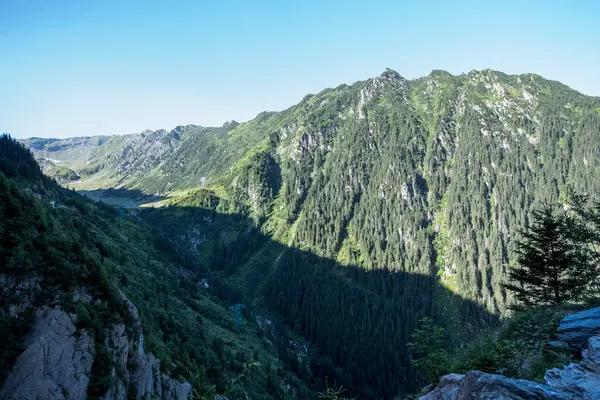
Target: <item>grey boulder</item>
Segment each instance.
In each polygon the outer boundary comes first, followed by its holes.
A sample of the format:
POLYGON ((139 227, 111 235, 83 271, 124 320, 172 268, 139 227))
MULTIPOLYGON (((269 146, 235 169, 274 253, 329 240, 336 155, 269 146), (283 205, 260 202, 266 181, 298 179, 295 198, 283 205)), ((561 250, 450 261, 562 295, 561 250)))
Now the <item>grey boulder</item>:
POLYGON ((600 334, 600 307, 596 307, 591 309, 568 316, 562 319, 557 330, 557 340, 551 343, 556 346, 564 348, 578 353, 585 349, 588 344, 588 340, 595 335, 600 334))
POLYGON ((546 382, 551 386, 558 389, 567 394, 573 399, 596 400, 600 400, 600 336, 595 336, 589 339, 587 349, 583 351, 581 363, 571 363, 563 369, 555 368, 548 370, 545 375, 546 382))
POLYGON ((485 373, 480 371, 469 371, 466 375, 453 374, 447 375, 441 378, 439 385, 431 392, 420 398, 420 400, 490 400, 494 399, 499 400, 566 400, 572 398, 548 386, 534 382, 525 380, 508 378, 504 376, 500 375, 485 373))

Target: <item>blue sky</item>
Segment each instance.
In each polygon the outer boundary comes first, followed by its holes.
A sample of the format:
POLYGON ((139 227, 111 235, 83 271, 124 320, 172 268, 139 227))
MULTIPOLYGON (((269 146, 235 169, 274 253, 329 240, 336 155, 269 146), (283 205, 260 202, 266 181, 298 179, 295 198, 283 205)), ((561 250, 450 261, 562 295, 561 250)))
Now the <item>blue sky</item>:
POLYGON ((18 137, 55 137, 136 132, 192 123, 208 126, 220 125, 229 120, 247 121, 263 110, 282 110, 298 102, 305 94, 375 76, 389 66, 408 79, 426 75, 433 69, 444 69, 456 74, 487 67, 509 73, 535 72, 547 78, 559 80, 588 95, 600 95, 600 1, 422 1, 332 0, 216 1, 50 1, 0 0, 0 130, 18 137))

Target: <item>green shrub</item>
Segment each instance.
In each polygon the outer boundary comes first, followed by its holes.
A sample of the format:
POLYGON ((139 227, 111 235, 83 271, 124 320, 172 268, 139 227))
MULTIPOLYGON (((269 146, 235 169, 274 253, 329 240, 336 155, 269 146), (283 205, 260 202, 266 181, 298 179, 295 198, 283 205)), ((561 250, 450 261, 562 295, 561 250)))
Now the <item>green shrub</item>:
POLYGON ((442 375, 448 373, 450 365, 449 353, 445 348, 445 341, 446 331, 444 328, 434 325, 431 318, 425 317, 420 320, 420 325, 411 336, 411 342, 407 345, 411 353, 411 363, 425 381, 429 383, 436 383, 442 375))
POLYGON ((560 320, 564 315, 564 308, 540 308, 520 312, 511 317, 497 330, 490 329, 480 332, 475 338, 459 349, 451 357, 453 361, 450 370, 464 373, 470 370, 478 370, 491 373, 499 373, 511 377, 542 381, 546 370, 555 367, 564 365, 569 362, 569 356, 565 353, 548 345, 555 333, 560 320))

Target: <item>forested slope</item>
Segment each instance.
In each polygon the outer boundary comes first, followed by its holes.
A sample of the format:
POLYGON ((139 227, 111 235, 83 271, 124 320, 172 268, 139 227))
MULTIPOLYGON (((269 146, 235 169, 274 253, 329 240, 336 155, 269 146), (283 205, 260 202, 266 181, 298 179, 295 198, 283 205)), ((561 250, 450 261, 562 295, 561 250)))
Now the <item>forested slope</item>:
MULTIPOLYGON (((457 293, 480 302, 493 311, 502 311, 508 302, 503 288, 512 232, 525 223, 527 210, 544 199, 560 198, 569 184, 579 191, 596 195, 599 183, 600 99, 582 95, 559 83, 532 74, 509 75, 487 70, 456 76, 437 70, 426 77, 409 81, 390 69, 378 77, 307 96, 298 104, 283 112, 265 113, 245 124, 230 123, 221 128, 179 127, 170 132, 160 131, 112 138, 96 147, 85 157, 94 168, 73 169, 82 177, 72 185, 76 188, 127 187, 150 193, 169 194, 174 190, 205 186, 229 200, 229 209, 251 215, 275 238, 331 259, 375 269, 395 270, 431 275, 440 274, 444 283, 457 293)), ((38 157, 61 158, 71 149, 68 142, 44 144, 30 139, 28 143, 38 157)), ((73 168, 79 161, 66 158, 64 165, 73 168)))
MULTIPOLYGON (((308 387, 315 383, 306 375, 304 379, 295 374, 309 363, 308 357, 291 372, 288 365, 297 344, 277 322, 261 323, 266 317, 250 307, 244 312, 244 326, 239 328, 229 307, 236 303, 227 284, 218 276, 194 263, 195 257, 183 249, 175 253, 166 246, 158 233, 134 212, 119 212, 118 208, 90 201, 75 193, 65 190, 44 176, 28 151, 4 134, 0 140, 0 312, 0 397, 15 398, 143 398, 184 399, 187 393, 206 399, 218 393, 238 398, 248 395, 254 398, 311 398, 315 393, 308 387)), ((225 224, 246 232, 249 225, 243 220, 216 219, 213 227, 225 224)))
POLYGON ((355 265, 343 265, 309 252, 291 248, 251 228, 256 222, 240 214, 231 214, 214 211, 226 207, 226 202, 204 194, 205 201, 196 205, 142 209, 139 215, 158 230, 164 247, 176 255, 189 248, 193 256, 186 262, 207 274, 209 280, 227 284, 215 289, 232 303, 241 302, 254 309, 269 313, 272 319, 281 321, 311 344, 309 352, 312 356, 308 368, 301 363, 303 357, 283 358, 290 369, 311 382, 332 382, 345 387, 353 394, 363 398, 391 398, 400 393, 407 393, 419 388, 420 382, 409 364, 409 356, 406 345, 420 318, 431 315, 439 323, 447 326, 453 341, 470 327, 474 329, 494 322, 496 318, 472 301, 466 301, 445 289, 431 276, 381 270, 369 271, 355 265))
MULTIPOLYGON (((146 367, 152 372, 159 364, 164 388, 177 380, 190 382, 195 395, 205 399, 223 392, 231 398, 313 398, 329 383, 346 387, 351 394, 367 398, 388 398, 417 389, 420 383, 410 366, 406 342, 422 316, 432 316, 456 335, 466 326, 484 326, 495 319, 474 302, 466 301, 440 286, 433 276, 381 270, 369 271, 354 265, 343 266, 332 260, 286 246, 257 230, 256 221, 245 215, 231 212, 232 202, 203 190, 193 192, 194 204, 124 211, 104 204, 91 202, 45 178, 26 150, 4 135, 0 140, 0 160, 1 216, 0 230, 6 238, 0 249, 2 264, 2 327, 3 393, 8 394, 20 389, 23 357, 38 356, 46 367, 61 371, 64 366, 52 365, 28 344, 27 336, 47 327, 47 315, 70 313, 78 337, 91 337, 85 352, 93 361, 82 371, 88 381, 81 390, 92 399, 110 392, 114 396, 173 398, 165 390, 147 392, 146 367), (130 338, 125 355, 113 343, 120 343, 118 331, 130 338), (244 303, 240 322, 227 307, 244 303), (136 345, 145 350, 143 362, 133 356, 136 345), (129 300, 138 310, 132 313, 129 300), (448 306, 456 313, 448 316, 448 306)), ((68 387, 76 386, 68 375, 62 378, 68 387)), ((34 383, 28 386, 33 394, 42 389, 34 383)), ((66 342, 51 351, 64 351, 66 342)), ((27 365, 38 365, 27 357, 27 365)), ((77 395, 66 389, 65 396, 77 395)))

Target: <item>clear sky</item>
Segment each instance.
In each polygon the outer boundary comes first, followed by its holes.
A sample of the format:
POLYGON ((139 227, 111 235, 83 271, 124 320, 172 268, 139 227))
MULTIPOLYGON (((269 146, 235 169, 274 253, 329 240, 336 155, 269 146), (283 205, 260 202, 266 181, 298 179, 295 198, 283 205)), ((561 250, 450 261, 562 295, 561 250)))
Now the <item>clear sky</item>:
POLYGON ((228 120, 246 121, 264 110, 282 110, 298 102, 305 94, 378 75, 388 66, 408 79, 426 75, 433 69, 444 69, 456 74, 487 67, 509 73, 535 72, 547 78, 558 80, 588 95, 600 95, 600 0, 485 1, 317 0, 229 1, 225 0, 167 1, 60 1, 0 0, 0 130, 18 137, 57 137, 138 132, 147 129, 171 128, 182 124, 221 125, 228 120))

